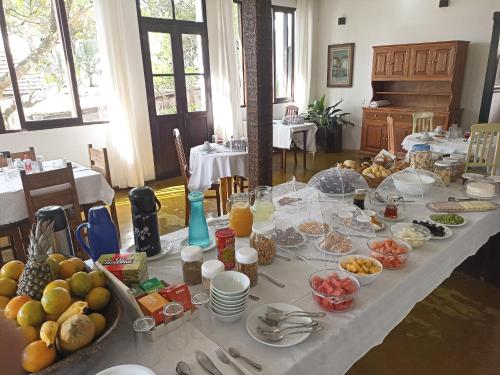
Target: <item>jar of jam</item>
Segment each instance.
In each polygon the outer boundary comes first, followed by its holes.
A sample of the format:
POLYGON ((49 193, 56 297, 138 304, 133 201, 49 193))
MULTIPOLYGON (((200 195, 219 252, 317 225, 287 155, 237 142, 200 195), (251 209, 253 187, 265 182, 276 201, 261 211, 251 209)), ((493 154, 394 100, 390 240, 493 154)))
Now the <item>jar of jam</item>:
POLYGON ((252 248, 240 248, 236 253, 236 266, 238 271, 248 276, 250 280, 250 286, 252 287, 257 284, 258 276, 258 254, 256 250, 252 248))
POLYGON ((217 274, 224 272, 224 263, 218 260, 206 260, 202 265, 201 271, 202 275, 202 287, 203 291, 208 293, 210 291, 211 281, 217 274))
POLYGON ((225 270, 232 270, 235 266, 235 232, 230 228, 224 228, 218 230, 215 232, 216 242, 218 250, 218 259, 225 264, 224 265, 225 270))
POLYGON ((414 144, 409 154, 410 167, 412 168, 426 170, 431 172, 433 165, 432 157, 432 153, 430 150, 430 145, 426 144, 414 144))
POLYGON ((363 210, 365 209, 365 205, 366 191, 365 189, 355 189, 354 195, 353 198, 353 204, 363 210))
POLYGON ((200 284, 202 280, 201 275, 201 269, 203 261, 203 251, 201 247, 197 246, 185 246, 181 251, 181 256, 182 270, 184 282, 188 285, 193 285, 200 284))

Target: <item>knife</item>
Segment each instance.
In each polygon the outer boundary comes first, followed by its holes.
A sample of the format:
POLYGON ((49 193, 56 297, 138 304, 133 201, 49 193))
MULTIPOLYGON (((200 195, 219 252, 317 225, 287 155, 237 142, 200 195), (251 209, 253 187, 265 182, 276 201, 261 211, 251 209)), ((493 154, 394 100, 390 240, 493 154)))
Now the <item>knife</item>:
POLYGON ((201 351, 196 351, 196 358, 198 362, 206 371, 212 375, 222 375, 222 374, 217 368, 208 356, 208 355, 201 351))

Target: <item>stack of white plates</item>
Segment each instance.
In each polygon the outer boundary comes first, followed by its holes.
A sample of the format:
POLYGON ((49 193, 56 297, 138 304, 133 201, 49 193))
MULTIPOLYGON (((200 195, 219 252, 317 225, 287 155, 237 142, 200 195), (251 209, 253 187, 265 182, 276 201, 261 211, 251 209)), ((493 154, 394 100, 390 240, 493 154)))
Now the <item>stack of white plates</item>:
POLYGON ((250 285, 250 280, 245 274, 234 271, 227 271, 219 274, 214 277, 211 282, 210 304, 214 316, 219 320, 227 323, 235 321, 243 315, 247 305, 250 285))

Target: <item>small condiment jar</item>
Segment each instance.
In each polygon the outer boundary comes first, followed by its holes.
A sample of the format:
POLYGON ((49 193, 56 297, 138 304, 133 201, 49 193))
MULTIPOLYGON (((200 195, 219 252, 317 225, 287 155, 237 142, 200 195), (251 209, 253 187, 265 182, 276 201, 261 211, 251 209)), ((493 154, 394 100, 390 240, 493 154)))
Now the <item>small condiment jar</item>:
POLYGON ((365 205, 366 191, 365 189, 355 189, 353 199, 353 204, 363 210, 365 209, 365 205))
POLYGON ((182 270, 184 282, 188 285, 193 285, 200 284, 202 280, 201 277, 201 269, 203 261, 203 251, 201 247, 197 246, 185 246, 181 251, 181 256, 182 270))
POLYGON ((202 265, 201 271, 202 277, 202 287, 203 291, 208 293, 210 291, 210 287, 212 279, 218 274, 224 272, 224 263, 218 260, 206 260, 202 265))
POLYGON ((437 176, 441 178, 442 181, 445 186, 449 186, 451 181, 452 167, 450 162, 448 161, 436 161, 434 165, 434 172, 437 176))
POLYGON ((398 204, 399 196, 390 196, 388 197, 387 198, 387 203, 385 207, 384 213, 384 217, 391 219, 397 219, 398 217, 398 204))
POLYGON ((233 229, 229 228, 224 228, 216 231, 215 234, 218 251, 218 259, 224 263, 225 270, 232 270, 235 266, 235 233, 233 229))
POLYGON ((449 162, 451 165, 451 179, 450 177, 451 182, 456 182, 457 180, 461 175, 461 161, 457 159, 450 157, 446 157, 442 160, 449 162))
POLYGON ((276 245, 275 241, 273 237, 275 230, 275 224, 269 220, 265 222, 258 222, 253 224, 252 228, 252 232, 250 236, 250 246, 256 250, 258 254, 258 265, 267 265, 272 263, 275 257, 276 253, 276 245))
POLYGON ((252 287, 256 285, 258 280, 258 252, 252 248, 247 247, 239 249, 236 253, 236 267, 238 271, 248 276, 250 280, 250 286, 252 287))

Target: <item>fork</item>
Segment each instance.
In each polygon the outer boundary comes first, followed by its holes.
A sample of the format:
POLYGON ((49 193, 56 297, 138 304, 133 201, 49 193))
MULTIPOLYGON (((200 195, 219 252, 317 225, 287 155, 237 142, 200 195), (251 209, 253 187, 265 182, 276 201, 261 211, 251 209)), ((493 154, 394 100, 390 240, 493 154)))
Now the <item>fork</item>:
POLYGON ((266 315, 271 314, 278 314, 282 315, 286 317, 293 316, 304 316, 320 318, 326 316, 326 312, 309 312, 300 310, 294 311, 285 311, 271 306, 267 306, 267 310, 266 315))
POLYGON ((220 361, 227 365, 230 365, 237 371, 238 375, 245 375, 245 373, 232 361, 229 358, 224 352, 221 348, 217 348, 215 352, 218 357, 220 361))
POLYGON ((287 330, 298 329, 316 327, 319 325, 319 321, 313 321, 309 323, 298 324, 294 325, 290 325, 282 328, 272 327, 268 327, 270 328, 258 326, 257 325, 256 329, 258 332, 274 334, 279 333, 281 333, 287 330))
POLYGON ((260 335, 269 341, 276 342, 281 341, 287 337, 291 335, 298 334, 313 333, 311 332, 319 331, 323 329, 323 326, 318 326, 316 327, 311 327, 310 329, 304 330, 294 331, 286 333, 263 333, 259 331, 258 332, 260 335))

